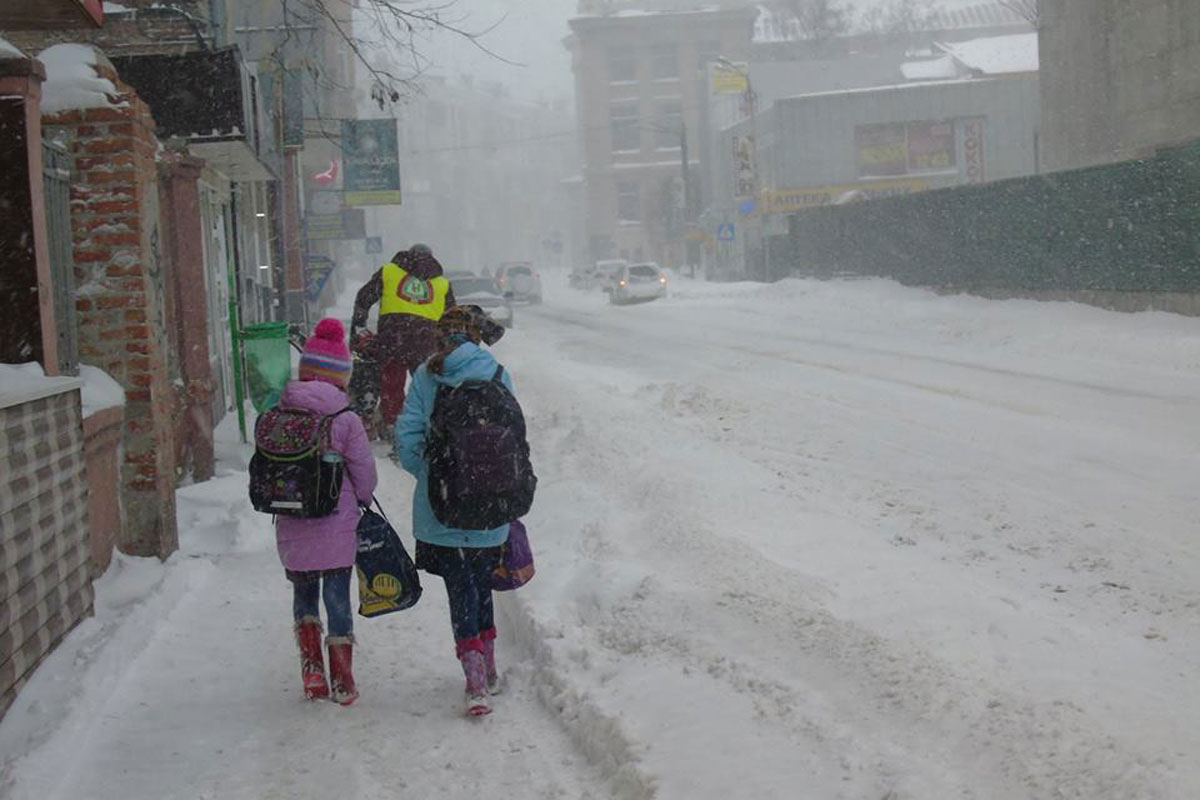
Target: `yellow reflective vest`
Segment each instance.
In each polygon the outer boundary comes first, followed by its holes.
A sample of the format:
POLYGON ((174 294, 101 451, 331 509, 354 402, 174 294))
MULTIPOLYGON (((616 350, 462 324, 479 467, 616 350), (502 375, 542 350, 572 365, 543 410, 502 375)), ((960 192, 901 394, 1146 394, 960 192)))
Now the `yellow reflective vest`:
POLYGON ((426 280, 409 274, 392 261, 382 266, 382 277, 383 289, 380 301, 380 315, 409 314, 435 321, 439 320, 445 312, 450 283, 446 278, 441 276, 426 280))

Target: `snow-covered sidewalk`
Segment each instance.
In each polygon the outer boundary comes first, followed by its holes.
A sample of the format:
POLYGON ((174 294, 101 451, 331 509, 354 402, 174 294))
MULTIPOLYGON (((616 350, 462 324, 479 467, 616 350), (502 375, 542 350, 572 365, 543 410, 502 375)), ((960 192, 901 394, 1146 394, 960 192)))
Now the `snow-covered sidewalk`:
MULTIPOLYGON (((496 792, 514 796, 592 798, 597 777, 578 756, 559 722, 541 705, 530 681, 532 661, 509 636, 501 638, 499 657, 508 690, 495 700, 496 714, 484 720, 465 720, 462 711, 462 676, 453 652, 444 590, 439 580, 427 577, 422 601, 411 610, 372 620, 357 618, 356 672, 363 698, 352 708, 303 701, 290 622, 290 591, 275 553, 269 520, 248 507, 245 472, 238 471, 179 491, 179 514, 184 548, 165 563, 121 556, 97 586, 97 615, 79 627, 38 671, 0 726, 0 753, 4 753, 2 796, 16 800, 143 798, 246 798, 416 797, 477 798, 496 792)), ((408 479, 382 458, 382 501, 407 539, 408 479)))

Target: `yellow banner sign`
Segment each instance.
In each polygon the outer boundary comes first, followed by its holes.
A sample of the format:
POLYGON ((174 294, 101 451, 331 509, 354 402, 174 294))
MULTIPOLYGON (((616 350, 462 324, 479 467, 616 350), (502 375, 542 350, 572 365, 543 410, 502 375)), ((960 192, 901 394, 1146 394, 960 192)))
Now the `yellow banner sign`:
POLYGON ((768 214, 786 214, 836 203, 842 199, 870 199, 914 193, 930 189, 930 181, 918 179, 903 179, 807 188, 768 191, 763 193, 763 211, 768 214))
POLYGON ((716 95, 737 95, 746 93, 748 89, 748 64, 742 63, 723 64, 718 62, 712 64, 712 92, 716 95))

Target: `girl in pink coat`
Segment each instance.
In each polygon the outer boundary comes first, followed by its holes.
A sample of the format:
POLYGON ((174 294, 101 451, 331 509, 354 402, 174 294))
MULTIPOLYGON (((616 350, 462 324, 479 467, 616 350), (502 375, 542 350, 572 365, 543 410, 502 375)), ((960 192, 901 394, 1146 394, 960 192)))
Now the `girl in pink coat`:
POLYGON ((378 481, 373 454, 360 417, 348 409, 347 387, 353 363, 346 344, 344 327, 337 319, 322 319, 306 344, 300 360, 299 380, 288 382, 281 396, 280 406, 306 409, 334 417, 330 433, 330 447, 343 457, 346 469, 337 510, 330 516, 313 519, 279 517, 276 530, 279 555, 294 590, 295 631, 300 649, 305 696, 310 699, 330 697, 345 706, 354 702, 358 696, 352 672, 353 622, 350 593, 351 576, 357 551, 357 526, 361 515, 359 504, 368 504, 378 481), (327 616, 330 681, 326 682, 322 649, 319 601, 323 597, 327 616))

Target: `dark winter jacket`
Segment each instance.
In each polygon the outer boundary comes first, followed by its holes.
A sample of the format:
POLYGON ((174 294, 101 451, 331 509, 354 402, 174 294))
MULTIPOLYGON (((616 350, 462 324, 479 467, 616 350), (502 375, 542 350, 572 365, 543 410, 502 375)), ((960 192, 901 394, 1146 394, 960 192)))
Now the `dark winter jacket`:
MULTIPOLYGON (((399 362, 407 369, 413 370, 437 350, 439 345, 435 321, 409 314, 397 313, 380 316, 378 329, 370 355, 382 363, 399 362)), ((380 301, 383 291, 383 271, 382 266, 357 293, 351 325, 352 332, 366 326, 371 308, 380 301)), ((442 265, 431 254, 411 251, 399 251, 392 261, 408 273, 424 280, 429 280, 443 275, 442 265)), ((446 297, 446 309, 456 305, 452 288, 446 297)))

